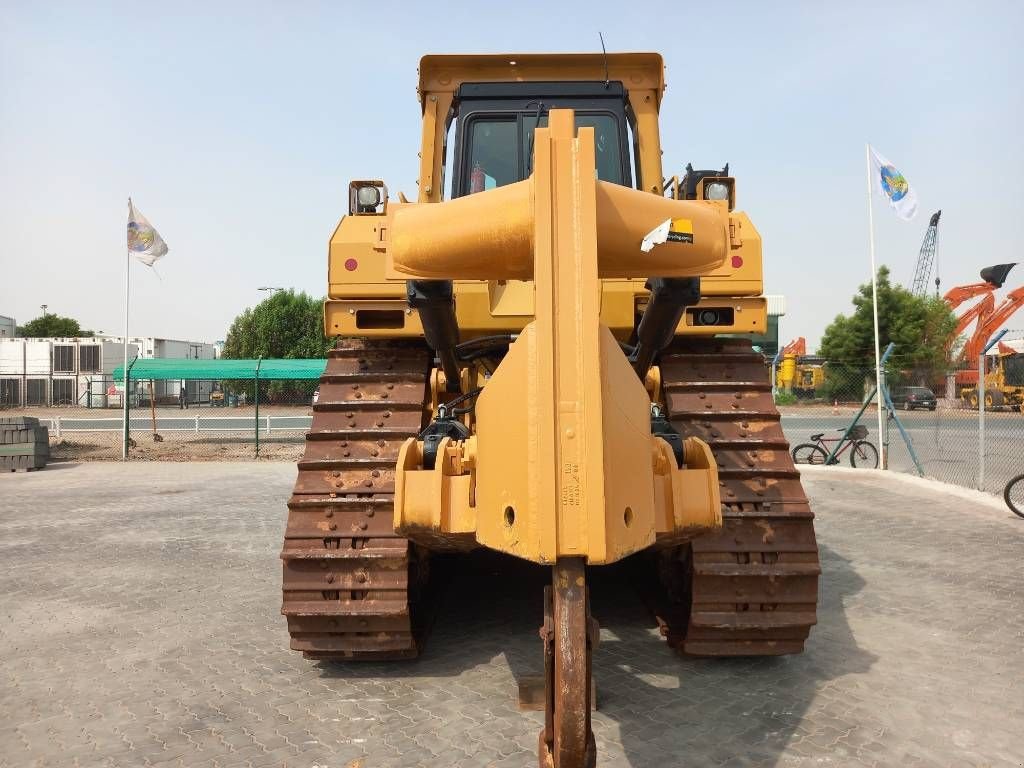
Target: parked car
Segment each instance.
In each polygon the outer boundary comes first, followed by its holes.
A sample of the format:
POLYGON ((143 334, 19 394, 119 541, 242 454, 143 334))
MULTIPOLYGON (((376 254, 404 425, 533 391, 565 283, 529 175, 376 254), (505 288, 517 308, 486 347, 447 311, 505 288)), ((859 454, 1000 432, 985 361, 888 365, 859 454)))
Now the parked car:
POLYGON ((937 406, 937 402, 935 394, 929 389, 924 387, 905 387, 896 390, 892 393, 891 397, 894 407, 906 410, 912 410, 916 408, 926 408, 934 412, 937 406))

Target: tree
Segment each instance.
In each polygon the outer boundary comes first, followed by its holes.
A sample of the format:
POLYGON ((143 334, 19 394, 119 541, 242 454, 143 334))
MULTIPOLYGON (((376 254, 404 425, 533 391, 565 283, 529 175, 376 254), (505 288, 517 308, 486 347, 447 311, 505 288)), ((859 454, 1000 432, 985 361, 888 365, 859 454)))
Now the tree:
POLYGON ((36 318, 17 328, 19 336, 29 338, 66 337, 92 337, 95 332, 88 330, 83 330, 77 320, 69 317, 63 317, 55 314, 45 313, 40 317, 36 318))
MULTIPOLYGON (((298 359, 324 358, 334 343, 323 334, 322 300, 311 297, 304 292, 296 293, 292 290, 278 291, 254 307, 245 309, 232 323, 225 339, 223 358, 275 358, 298 359)), ((280 382, 268 382, 262 389, 272 397, 287 394, 304 395, 311 393, 316 383, 280 382)), ((241 382, 224 382, 232 390, 242 390, 241 382)))
MULTIPOLYGON (((918 297, 901 287, 890 284, 888 269, 884 266, 879 269, 877 279, 879 333, 880 350, 884 350, 891 341, 896 345, 886 367, 909 381, 931 384, 948 370, 948 350, 952 342, 957 319, 946 303, 936 297, 918 297)), ((829 387, 837 395, 841 389, 857 388, 856 381, 863 381, 865 372, 874 369, 874 340, 871 284, 860 286, 853 298, 854 311, 850 316, 839 315, 825 330, 818 352, 829 361, 826 371, 829 387)))

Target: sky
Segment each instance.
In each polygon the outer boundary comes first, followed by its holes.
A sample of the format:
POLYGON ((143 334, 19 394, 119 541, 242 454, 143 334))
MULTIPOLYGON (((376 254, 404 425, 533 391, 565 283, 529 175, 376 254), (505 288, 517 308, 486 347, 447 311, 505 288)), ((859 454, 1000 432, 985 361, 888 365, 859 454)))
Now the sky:
MULTIPOLYGON (((869 281, 865 141, 899 167, 919 195, 920 212, 912 222, 898 220, 879 197, 875 203, 877 257, 901 284, 909 283, 931 211, 942 208, 938 263, 943 288, 976 281, 983 265, 1024 259, 1024 57, 1018 38, 1024 26, 1024 2, 959 2, 650 2, 635 6, 609 2, 411 3, 278 2, 72 3, 0 1, 0 313, 24 322, 47 310, 79 319, 86 328, 117 334, 123 326, 126 203, 129 194, 171 247, 155 274, 137 263, 132 270, 131 334, 196 340, 223 339, 234 315, 264 298, 259 286, 291 287, 320 297, 326 290, 327 240, 346 208, 349 179, 383 178, 391 190, 415 198, 420 117, 415 91, 417 62, 424 53, 578 52, 599 50, 600 30, 610 51, 658 51, 666 57, 668 86, 660 118, 665 172, 729 165, 737 180, 738 207, 747 211, 764 238, 765 292, 785 294, 789 308, 780 325, 783 341, 803 335, 813 350, 830 320, 849 309, 858 284, 869 281)), ((1024 266, 1008 281, 1008 288, 1024 282, 1024 266)), ((1024 312, 1009 325, 1024 329, 1024 312)))

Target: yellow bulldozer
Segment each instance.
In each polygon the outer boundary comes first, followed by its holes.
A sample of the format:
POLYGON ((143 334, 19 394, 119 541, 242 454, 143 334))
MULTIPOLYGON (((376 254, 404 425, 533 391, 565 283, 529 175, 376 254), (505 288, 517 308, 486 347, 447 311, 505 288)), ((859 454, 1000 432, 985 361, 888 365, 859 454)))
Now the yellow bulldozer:
POLYGON ((431 558, 485 547, 550 568, 551 584, 542 595, 546 715, 539 741, 540 766, 594 766, 590 660, 600 632, 589 610, 588 571, 631 557, 652 579, 642 582, 664 636, 680 652, 704 657, 799 653, 815 620, 819 567, 813 517, 782 432, 763 359, 741 335, 765 331, 760 235, 746 214, 735 210, 736 181, 725 171, 693 171, 665 183, 658 117, 666 83, 660 54, 429 55, 420 61, 418 92, 423 116, 417 201, 391 198, 384 183, 370 179, 350 182, 349 209, 330 238, 325 331, 340 338, 327 362, 289 509, 283 552, 283 607, 293 648, 311 659, 349 661, 411 658, 419 653, 431 622, 431 558))

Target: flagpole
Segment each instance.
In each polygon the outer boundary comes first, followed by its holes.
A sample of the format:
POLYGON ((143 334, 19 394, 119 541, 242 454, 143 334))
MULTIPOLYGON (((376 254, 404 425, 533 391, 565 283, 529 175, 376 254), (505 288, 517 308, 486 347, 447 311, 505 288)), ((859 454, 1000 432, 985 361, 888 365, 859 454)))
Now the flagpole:
POLYGON ((881 447, 880 460, 881 469, 887 469, 887 447, 885 443, 883 429, 883 408, 878 311, 877 290, 877 274, 875 254, 875 241, 873 221, 872 190, 872 176, 870 152, 870 145, 866 143, 866 161, 867 197, 869 228, 869 243, 871 270, 872 298, 876 382, 877 422, 879 443, 881 447))
MULTIPOLYGON (((129 433, 128 415, 129 379, 128 371, 129 315, 130 275, 131 252, 126 247, 125 294, 125 310, 123 354, 123 395, 122 399, 123 419, 122 460, 127 461, 129 433)), ((129 198, 129 218, 131 214, 131 198, 129 198)))

